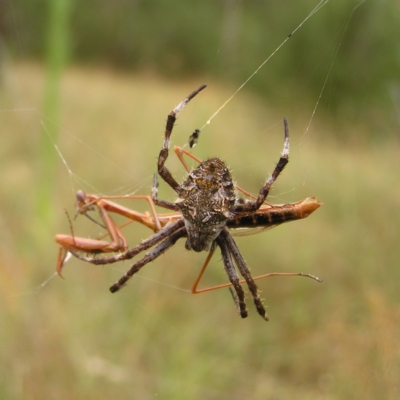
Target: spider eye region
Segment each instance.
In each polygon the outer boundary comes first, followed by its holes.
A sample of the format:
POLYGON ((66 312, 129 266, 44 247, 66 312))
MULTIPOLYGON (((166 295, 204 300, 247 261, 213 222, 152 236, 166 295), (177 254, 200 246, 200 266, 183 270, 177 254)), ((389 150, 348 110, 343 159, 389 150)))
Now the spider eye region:
POLYGON ((224 228, 232 213, 235 202, 235 191, 233 182, 229 170, 223 161, 217 158, 213 158, 202 162, 198 167, 191 172, 180 188, 179 198, 176 203, 181 210, 184 219, 188 237, 186 244, 186 249, 192 249, 197 252, 209 250, 213 242, 224 228))

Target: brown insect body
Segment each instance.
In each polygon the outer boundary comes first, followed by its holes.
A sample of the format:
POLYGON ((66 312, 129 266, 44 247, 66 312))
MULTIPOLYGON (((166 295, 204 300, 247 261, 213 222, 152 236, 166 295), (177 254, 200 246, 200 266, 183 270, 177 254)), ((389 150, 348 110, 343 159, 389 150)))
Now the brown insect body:
POLYGON ((227 227, 232 229, 239 228, 249 228, 260 227, 271 228, 286 222, 293 221, 306 218, 313 212, 321 206, 321 203, 316 200, 315 197, 309 197, 302 201, 298 202, 279 205, 274 204, 270 206, 266 204, 261 207, 257 212, 246 215, 241 215, 227 222, 227 227))

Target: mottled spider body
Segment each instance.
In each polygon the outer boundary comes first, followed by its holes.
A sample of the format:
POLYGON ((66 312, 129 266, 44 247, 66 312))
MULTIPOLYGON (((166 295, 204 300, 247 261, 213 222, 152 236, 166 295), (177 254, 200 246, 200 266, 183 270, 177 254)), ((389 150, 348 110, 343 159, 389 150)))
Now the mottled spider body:
POLYGON ((233 209, 236 197, 233 181, 230 173, 224 162, 217 158, 213 158, 204 161, 195 169, 189 174, 187 178, 180 187, 178 200, 175 203, 179 208, 183 216, 188 236, 185 247, 189 250, 192 249, 197 252, 206 251, 210 250, 212 244, 226 225, 226 221, 233 216, 233 209))

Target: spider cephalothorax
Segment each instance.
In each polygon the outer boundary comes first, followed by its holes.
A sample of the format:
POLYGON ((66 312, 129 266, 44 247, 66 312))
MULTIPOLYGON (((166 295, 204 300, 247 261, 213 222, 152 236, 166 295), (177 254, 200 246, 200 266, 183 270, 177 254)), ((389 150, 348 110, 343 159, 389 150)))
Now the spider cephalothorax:
MULTIPOLYGON (((266 229, 290 221, 305 218, 322 205, 312 197, 299 202, 279 205, 266 204, 265 200, 273 184, 288 162, 289 152, 289 130, 287 122, 284 118, 284 145, 282 154, 274 170, 260 190, 256 198, 234 184, 230 172, 225 163, 218 158, 210 158, 202 162, 181 148, 176 151, 189 173, 187 177, 181 185, 175 180, 165 164, 169 154, 170 138, 177 115, 190 100, 207 86, 203 84, 170 112, 167 120, 163 146, 159 154, 157 166, 158 174, 176 193, 178 198, 174 203, 157 198, 158 186, 157 176, 155 174, 151 198, 147 196, 132 196, 128 198, 145 199, 150 203, 153 214, 136 212, 111 201, 112 197, 101 198, 95 195, 85 195, 81 190, 77 194, 78 213, 85 214, 97 207, 104 225, 108 231, 111 241, 81 238, 65 235, 57 235, 56 240, 61 246, 57 266, 59 275, 69 252, 81 260, 97 264, 107 264, 130 259, 144 251, 150 250, 126 272, 109 290, 113 293, 119 291, 135 273, 169 249, 181 238, 186 238, 186 249, 198 252, 209 250, 209 254, 192 288, 194 294, 229 286, 234 287, 233 297, 242 318, 247 316, 244 291, 240 283, 246 283, 258 312, 264 319, 268 319, 254 280, 270 276, 304 276, 319 279, 310 275, 299 273, 270 273, 253 278, 229 230, 240 228, 245 229, 255 227, 266 229), (110 213, 117 213, 151 228, 155 234, 134 247, 129 249, 125 238, 117 224, 113 220, 110 213), (197 286, 217 246, 221 251, 223 265, 231 283, 198 290, 197 286), (183 152, 198 162, 198 167, 190 171, 181 156, 183 152), (170 214, 157 214, 154 205, 174 211, 170 214), (110 257, 96 258, 97 253, 120 252, 110 257), (249 199, 238 198, 235 188, 245 194, 249 199), (244 279, 240 280, 236 268, 244 279)), ((196 129, 188 141, 191 147, 198 142, 200 130, 196 129)))
POLYGON ((197 252, 210 250, 211 245, 226 225, 226 220, 233 217, 233 209, 235 201, 235 190, 231 175, 227 167, 224 162, 217 158, 213 158, 202 162, 197 168, 192 171, 179 189, 179 198, 175 203, 181 211, 184 219, 188 237, 186 244, 186 249, 192 249, 197 252))

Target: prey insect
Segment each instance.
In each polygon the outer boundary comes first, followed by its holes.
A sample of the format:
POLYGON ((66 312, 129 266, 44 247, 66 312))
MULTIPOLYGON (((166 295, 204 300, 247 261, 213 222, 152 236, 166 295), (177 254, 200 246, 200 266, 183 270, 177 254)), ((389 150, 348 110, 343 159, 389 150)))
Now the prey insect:
MULTIPOLYGON (((243 319, 248 315, 242 283, 246 283, 258 313, 263 319, 268 320, 255 280, 271 276, 304 276, 318 280, 316 276, 300 273, 271 273, 253 277, 233 238, 231 233, 245 234, 249 228, 267 229, 286 222, 305 218, 322 205, 313 196, 299 202, 272 206, 265 201, 273 184, 288 162, 289 156, 289 133, 288 122, 284 118, 284 144, 282 154, 274 170, 260 190, 258 196, 253 196, 235 185, 228 167, 220 158, 212 158, 202 161, 180 147, 174 149, 189 174, 182 184, 178 183, 165 165, 169 155, 170 139, 177 115, 206 85, 202 85, 175 107, 168 116, 165 130, 163 146, 159 154, 157 163, 158 175, 177 193, 177 200, 173 203, 158 198, 158 180, 155 174, 151 196, 131 196, 131 198, 148 200, 152 213, 141 213, 122 206, 113 201, 116 197, 99 197, 78 191, 76 205, 79 213, 86 215, 96 207, 111 240, 79 238, 72 235, 56 235, 55 241, 61 245, 57 263, 57 270, 60 274, 69 253, 84 261, 96 264, 108 264, 132 258, 148 249, 148 252, 127 271, 109 290, 113 293, 119 291, 131 277, 170 248, 181 238, 185 238, 185 249, 197 252, 208 251, 208 256, 192 288, 192 293, 200 293, 229 286, 240 315, 243 319), (130 248, 121 230, 112 217, 112 213, 121 215, 144 225, 153 230, 154 234, 134 247, 130 248), (198 290, 198 285, 217 247, 220 249, 224 268, 229 279, 229 283, 198 290), (199 163, 191 172, 183 157, 183 153, 199 163), (156 212, 155 206, 170 210, 170 213, 160 214, 156 212), (96 257, 96 253, 118 253, 110 256, 96 257), (239 191, 245 194, 245 198, 237 196, 239 191), (239 278, 238 270, 243 279, 239 278)), ((196 130, 190 139, 191 146, 197 142, 200 131, 196 130)))

